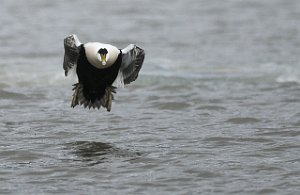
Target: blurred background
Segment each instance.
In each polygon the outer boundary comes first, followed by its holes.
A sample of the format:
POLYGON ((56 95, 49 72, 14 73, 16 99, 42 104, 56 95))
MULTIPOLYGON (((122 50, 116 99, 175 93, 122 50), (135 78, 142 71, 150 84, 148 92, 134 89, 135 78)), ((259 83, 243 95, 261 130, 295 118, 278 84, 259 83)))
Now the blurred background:
POLYGON ((32 0, 25 1, 3 0, 0 9, 0 194, 153 194, 263 194, 294 194, 299 192, 300 148, 300 54, 300 2, 296 0, 235 0, 213 1, 208 0, 164 1, 115 0, 60 1, 32 0), (122 49, 132 42, 145 49, 146 57, 138 79, 124 89, 118 89, 110 114, 104 110, 90 110, 79 107, 71 110, 72 84, 77 82, 76 75, 65 78, 62 66, 64 52, 63 39, 70 34, 76 34, 83 43, 93 41, 109 43, 122 49))

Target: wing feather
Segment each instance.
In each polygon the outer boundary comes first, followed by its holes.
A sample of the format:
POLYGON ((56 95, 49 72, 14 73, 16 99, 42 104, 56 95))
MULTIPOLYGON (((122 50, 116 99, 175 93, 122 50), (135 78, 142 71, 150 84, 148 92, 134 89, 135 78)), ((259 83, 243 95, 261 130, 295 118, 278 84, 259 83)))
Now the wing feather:
POLYGON ((63 67, 65 71, 65 76, 69 75, 68 74, 68 71, 77 65, 77 60, 79 56, 80 50, 80 46, 81 44, 79 40, 76 35, 68 35, 64 40, 64 47, 65 51, 64 58, 63 67))
POLYGON ((131 44, 122 50, 122 65, 121 63, 119 74, 116 80, 119 85, 116 86, 120 86, 120 83, 124 85, 124 84, 128 84, 136 80, 138 76, 139 72, 142 67, 145 55, 145 54, 144 50, 137 46, 133 44, 131 44))

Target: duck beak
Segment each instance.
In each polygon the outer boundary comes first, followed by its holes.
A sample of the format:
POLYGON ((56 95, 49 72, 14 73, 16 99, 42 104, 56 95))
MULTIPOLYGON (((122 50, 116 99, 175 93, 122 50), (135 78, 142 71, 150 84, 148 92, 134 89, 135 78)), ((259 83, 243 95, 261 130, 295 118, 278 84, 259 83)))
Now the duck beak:
POLYGON ((106 60, 106 54, 100 54, 102 65, 105 66, 107 61, 106 60))

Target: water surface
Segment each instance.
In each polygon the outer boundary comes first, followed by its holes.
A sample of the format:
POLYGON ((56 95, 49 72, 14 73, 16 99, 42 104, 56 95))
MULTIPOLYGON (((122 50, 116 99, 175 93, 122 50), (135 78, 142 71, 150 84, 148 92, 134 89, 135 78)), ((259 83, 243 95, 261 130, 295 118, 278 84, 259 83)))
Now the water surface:
POLYGON ((175 2, 170 0, 158 1, 119 0, 112 3, 108 1, 27 1, 3 0, 0 10, 0 57, 0 194, 201 194, 297 194, 300 190, 300 108, 300 59, 299 55, 300 37, 300 2, 296 0, 230 0, 222 1, 192 0, 175 2), (130 43, 135 43, 146 50, 146 59, 138 80, 125 88, 118 90, 110 114, 104 110, 88 110, 81 107, 71 108, 72 84, 76 82, 76 77, 65 78, 62 67, 63 55, 63 37, 75 33, 82 42, 95 41, 111 43, 122 49, 130 43))

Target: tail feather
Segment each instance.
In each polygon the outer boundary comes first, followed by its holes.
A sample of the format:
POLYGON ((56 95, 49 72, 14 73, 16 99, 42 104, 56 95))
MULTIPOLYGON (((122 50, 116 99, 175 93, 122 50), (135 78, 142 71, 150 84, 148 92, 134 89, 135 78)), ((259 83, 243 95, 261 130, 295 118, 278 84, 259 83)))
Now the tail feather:
POLYGON ((77 105, 83 105, 85 109, 86 108, 88 107, 89 109, 91 108, 96 109, 96 108, 100 109, 102 105, 102 107, 104 107, 109 111, 111 110, 112 102, 112 101, 114 98, 113 93, 116 93, 115 89, 116 88, 112 86, 106 87, 105 92, 102 98, 100 99, 96 99, 96 100, 92 102, 91 100, 86 99, 83 93, 83 86, 81 83, 77 83, 72 86, 74 86, 73 91, 74 89, 73 97, 71 105, 73 108, 77 105))

